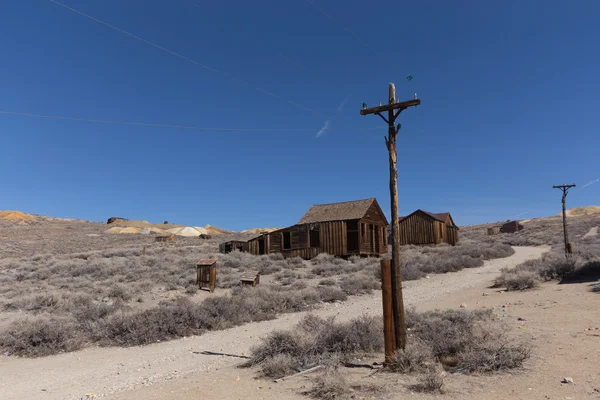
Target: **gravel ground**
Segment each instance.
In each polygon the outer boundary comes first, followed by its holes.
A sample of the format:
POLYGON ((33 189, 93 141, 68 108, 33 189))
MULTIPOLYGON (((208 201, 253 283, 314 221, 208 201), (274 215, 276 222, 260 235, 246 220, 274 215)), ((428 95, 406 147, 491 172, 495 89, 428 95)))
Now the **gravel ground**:
MULTIPOLYGON (((208 373, 239 362, 240 358, 200 354, 205 351, 244 355, 264 336, 272 330, 290 328, 300 320, 306 313, 285 314, 276 320, 248 324, 228 330, 208 333, 204 335, 141 347, 125 348, 90 348, 76 352, 37 359, 24 359, 0 356, 0 399, 81 399, 109 396, 116 393, 133 391, 138 388, 179 378, 190 374, 204 371, 208 373)), ((515 247, 516 253, 511 257, 486 261, 483 267, 463 270, 458 272, 432 276, 427 279, 405 282, 404 287, 405 304, 410 305, 432 300, 491 282, 501 268, 515 266, 526 260, 540 257, 547 247, 515 247)), ((322 316, 335 316, 339 320, 346 320, 362 314, 381 315, 381 293, 376 291, 373 295, 354 297, 343 303, 325 304, 312 313, 322 316)))

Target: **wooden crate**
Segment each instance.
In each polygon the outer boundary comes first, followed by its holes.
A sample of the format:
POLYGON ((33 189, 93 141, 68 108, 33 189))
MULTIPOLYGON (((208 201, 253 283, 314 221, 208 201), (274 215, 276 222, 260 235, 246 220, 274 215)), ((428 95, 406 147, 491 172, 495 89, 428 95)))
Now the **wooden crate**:
POLYGON ((248 272, 241 276, 241 284, 244 285, 255 287, 260 283, 260 274, 257 272, 248 272))
POLYGON ((170 235, 168 236, 156 236, 155 239, 156 242, 162 242, 175 241, 175 235, 170 235))
POLYGON ((217 259, 206 259, 200 260, 197 264, 197 282, 199 289, 207 288, 211 293, 215 291, 216 275, 216 265, 217 259))

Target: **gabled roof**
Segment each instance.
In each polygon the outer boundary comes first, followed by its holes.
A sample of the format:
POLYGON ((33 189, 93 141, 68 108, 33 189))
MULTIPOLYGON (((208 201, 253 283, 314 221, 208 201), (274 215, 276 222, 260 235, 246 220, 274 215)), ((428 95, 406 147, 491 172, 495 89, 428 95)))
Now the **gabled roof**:
POLYGON ((377 204, 375 198, 369 198, 369 199, 336 203, 316 205, 311 206, 307 213, 302 217, 298 224, 316 223, 321 222, 359 219, 363 218, 373 203, 377 204))
POLYGON ((399 217, 399 221, 401 221, 416 213, 421 212, 438 221, 446 223, 449 217, 452 222, 453 225, 456 226, 449 212, 437 213, 433 213, 419 209, 412 213, 407 216, 401 217, 399 217))

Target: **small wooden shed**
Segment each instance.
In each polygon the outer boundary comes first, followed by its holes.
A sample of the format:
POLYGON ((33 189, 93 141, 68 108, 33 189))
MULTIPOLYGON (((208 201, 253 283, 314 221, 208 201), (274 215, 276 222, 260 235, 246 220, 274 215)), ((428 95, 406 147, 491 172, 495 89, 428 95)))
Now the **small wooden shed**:
POLYGON ((514 233, 519 231, 523 229, 523 225, 519 224, 519 222, 515 220, 516 221, 511 221, 507 222, 500 227, 500 232, 503 233, 514 233))
POLYGON ((495 226, 487 228, 487 234, 490 235, 494 235, 499 233, 501 227, 499 226, 495 226))
POLYGON ((175 235, 167 235, 165 236, 156 236, 155 239, 156 242, 162 242, 175 241, 175 235))
POLYGON ((455 246, 459 239, 458 234, 459 229, 454 222, 449 212, 439 213, 432 213, 419 209, 407 216, 399 218, 400 232, 400 245, 436 245, 443 242, 455 246))
POLYGON ((197 282, 199 289, 207 288, 211 293, 214 292, 216 280, 216 265, 217 259, 202 259, 197 264, 197 282))
POLYGON ((260 273, 258 272, 253 271, 249 271, 242 275, 241 280, 241 284, 244 285, 255 287, 260 283, 260 273))

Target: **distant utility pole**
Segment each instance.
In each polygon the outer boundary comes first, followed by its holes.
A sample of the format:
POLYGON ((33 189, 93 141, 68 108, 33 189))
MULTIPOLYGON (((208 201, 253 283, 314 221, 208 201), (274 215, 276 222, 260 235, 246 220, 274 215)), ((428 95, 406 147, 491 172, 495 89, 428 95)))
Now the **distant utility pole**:
POLYGON ((406 322, 402 291, 402 278, 400 260, 400 231, 398 217, 398 196, 396 159, 397 161, 396 140, 401 124, 395 126, 395 122, 402 111, 410 107, 421 105, 420 101, 415 94, 414 99, 397 103, 394 83, 389 83, 389 105, 369 108, 363 102, 363 107, 360 111, 361 115, 375 114, 382 118, 388 125, 388 136, 385 141, 389 154, 390 186, 392 229, 392 258, 391 267, 389 262, 381 261, 384 317, 384 330, 386 345, 386 361, 390 361, 397 349, 404 349, 406 344, 406 322), (390 276, 390 282, 385 282, 385 276, 390 276), (387 315, 390 307, 393 315, 387 315), (385 294, 391 292, 391 299, 385 294), (387 118, 381 114, 387 112, 387 118), (391 300, 391 307, 386 302, 391 300), (390 291, 386 284, 392 286, 390 291))
POLYGON ((568 193, 568 189, 577 186, 573 184, 568 185, 564 184, 562 185, 554 185, 553 188, 561 189, 563 191, 562 200, 562 210, 563 226, 564 240, 565 254, 568 255, 572 253, 572 248, 568 238, 568 234, 566 220, 566 198, 568 193))

